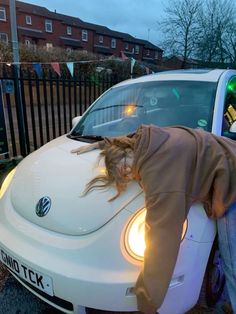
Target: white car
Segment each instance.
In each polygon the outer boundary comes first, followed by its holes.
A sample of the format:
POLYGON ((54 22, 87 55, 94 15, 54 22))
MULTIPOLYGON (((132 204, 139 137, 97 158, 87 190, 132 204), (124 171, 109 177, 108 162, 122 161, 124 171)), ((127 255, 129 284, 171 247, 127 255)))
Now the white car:
MULTIPOLYGON (((232 138, 236 138, 233 127, 223 130, 224 111, 234 95, 236 88, 236 70, 190 70, 164 72, 122 82, 111 88, 95 101, 74 126, 71 132, 48 143, 24 159, 6 178, 1 188, 0 195, 0 259, 9 269, 19 282, 40 298, 66 313, 77 313, 87 307, 103 310, 116 311, 137 311, 137 304, 133 289, 136 280, 142 266, 145 247, 144 236, 145 205, 143 192, 136 182, 131 183, 126 192, 112 202, 107 202, 115 192, 114 188, 93 191, 85 197, 81 195, 87 182, 97 174, 104 171, 103 165, 96 166, 99 149, 80 155, 71 154, 72 149, 100 140, 104 137, 115 136, 131 133, 141 124, 156 124, 160 126, 179 125, 204 129, 218 135, 223 134, 232 138)), ((195 204, 190 210, 188 217, 183 227, 182 242, 173 276, 165 300, 158 313, 174 314, 184 313, 195 305, 198 299, 205 271, 216 233, 214 221, 208 219, 201 204, 195 204)))

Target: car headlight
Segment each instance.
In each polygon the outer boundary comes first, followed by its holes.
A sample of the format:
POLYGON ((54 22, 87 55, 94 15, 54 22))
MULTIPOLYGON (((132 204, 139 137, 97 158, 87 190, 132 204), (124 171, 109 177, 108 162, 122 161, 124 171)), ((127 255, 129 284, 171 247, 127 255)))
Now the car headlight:
POLYGON ((0 192, 0 199, 2 198, 11 182, 14 176, 16 169, 15 167, 14 169, 10 171, 4 180, 1 187, 0 192))
MULTIPOLYGON (((129 222, 126 229, 125 234, 125 247, 130 256, 131 256, 137 260, 143 261, 144 257, 144 252, 146 247, 145 242, 145 226, 146 208, 143 208, 134 215, 129 222)), ((182 241, 185 236, 187 229, 187 219, 186 219, 183 225, 183 229, 181 239, 182 241)))

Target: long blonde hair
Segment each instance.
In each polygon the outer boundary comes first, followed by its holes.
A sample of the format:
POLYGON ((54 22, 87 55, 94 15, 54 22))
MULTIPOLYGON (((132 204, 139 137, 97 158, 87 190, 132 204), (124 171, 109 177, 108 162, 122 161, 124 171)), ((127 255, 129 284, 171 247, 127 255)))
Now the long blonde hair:
POLYGON ((98 164, 103 158, 105 164, 106 170, 105 174, 97 176, 87 183, 85 190, 83 194, 85 195, 94 189, 104 189, 110 187, 114 182, 117 190, 117 194, 108 201, 112 201, 115 199, 126 189, 127 185, 130 180, 130 175, 128 175, 126 165, 120 166, 121 161, 126 159, 133 151, 134 145, 134 139, 124 136, 111 139, 104 139, 104 147, 99 155, 99 159, 98 164))

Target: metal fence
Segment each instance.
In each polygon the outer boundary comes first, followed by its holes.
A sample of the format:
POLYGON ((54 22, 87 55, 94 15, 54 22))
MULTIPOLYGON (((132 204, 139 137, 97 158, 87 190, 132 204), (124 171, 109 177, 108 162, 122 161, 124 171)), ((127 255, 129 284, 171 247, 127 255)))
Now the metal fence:
MULTIPOLYGON (((66 75, 59 76, 49 69, 39 78, 35 72, 29 69, 22 70, 18 72, 16 67, 12 66, 9 69, 6 65, 1 69, 0 78, 3 92, 2 97, 5 119, 0 126, 0 130, 6 128, 7 140, 7 144, 10 157, 21 155, 24 156, 35 150, 47 142, 63 134, 68 133, 72 126, 72 119, 76 116, 81 115, 98 96, 113 85, 124 79, 116 75, 104 73, 93 73, 87 74, 79 73, 73 77, 66 75)), ((4 139, 0 139, 0 142, 4 148, 4 139)))

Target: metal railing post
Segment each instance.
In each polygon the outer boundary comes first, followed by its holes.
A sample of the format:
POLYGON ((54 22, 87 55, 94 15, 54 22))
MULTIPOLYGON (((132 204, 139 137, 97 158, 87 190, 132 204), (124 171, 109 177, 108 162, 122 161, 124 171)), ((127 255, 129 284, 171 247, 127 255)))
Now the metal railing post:
POLYGON ((9 2, 10 12, 11 32, 11 36, 13 55, 14 66, 13 67, 14 78, 15 88, 15 98, 16 102, 17 114, 19 133, 20 149, 22 157, 26 156, 27 152, 26 145, 26 134, 24 117, 22 99, 20 84, 19 51, 18 39, 17 34, 16 11, 15 0, 10 0, 9 2))

